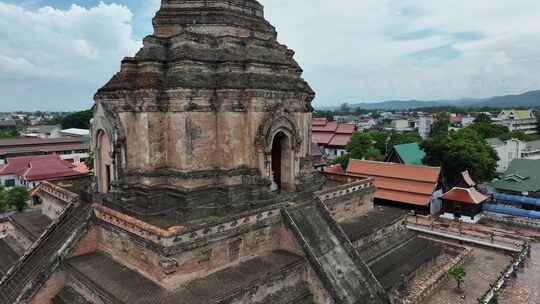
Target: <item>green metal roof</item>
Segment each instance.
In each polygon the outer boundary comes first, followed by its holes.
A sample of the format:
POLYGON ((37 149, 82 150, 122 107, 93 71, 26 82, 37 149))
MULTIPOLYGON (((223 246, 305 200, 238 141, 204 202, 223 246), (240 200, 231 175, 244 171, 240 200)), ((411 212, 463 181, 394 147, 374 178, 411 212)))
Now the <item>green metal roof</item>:
POLYGON ((418 143, 411 143, 409 144, 395 145, 394 148, 395 150, 406 165, 423 165, 423 158, 425 157, 425 153, 420 147, 418 143))
POLYGON ((501 190, 524 193, 523 192, 540 192, 540 160, 516 159, 511 164, 505 175, 491 183, 494 188, 501 190))

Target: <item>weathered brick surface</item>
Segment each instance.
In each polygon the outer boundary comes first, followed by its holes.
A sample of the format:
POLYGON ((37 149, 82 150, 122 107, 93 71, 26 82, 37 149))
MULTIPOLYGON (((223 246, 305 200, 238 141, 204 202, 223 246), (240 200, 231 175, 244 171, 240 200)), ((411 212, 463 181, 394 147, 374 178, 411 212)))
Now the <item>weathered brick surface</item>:
POLYGON ((33 298, 30 304, 47 304, 52 303, 53 299, 56 295, 64 286, 66 282, 66 276, 63 271, 59 271, 52 274, 45 284, 33 298))

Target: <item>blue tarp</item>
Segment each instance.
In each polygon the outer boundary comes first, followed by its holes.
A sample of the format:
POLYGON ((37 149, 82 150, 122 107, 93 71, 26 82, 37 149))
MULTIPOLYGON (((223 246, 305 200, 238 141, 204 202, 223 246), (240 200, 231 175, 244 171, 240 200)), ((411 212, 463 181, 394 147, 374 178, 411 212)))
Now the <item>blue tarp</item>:
POLYGON ((497 193, 493 195, 493 198, 497 201, 501 201, 514 204, 526 205, 539 206, 540 208, 540 199, 521 196, 502 194, 497 193))
POLYGON ((511 207, 501 206, 503 205, 484 204, 483 206, 483 210, 486 211, 496 213, 509 215, 522 217, 526 217, 536 219, 540 219, 540 212, 534 211, 525 210, 511 207))

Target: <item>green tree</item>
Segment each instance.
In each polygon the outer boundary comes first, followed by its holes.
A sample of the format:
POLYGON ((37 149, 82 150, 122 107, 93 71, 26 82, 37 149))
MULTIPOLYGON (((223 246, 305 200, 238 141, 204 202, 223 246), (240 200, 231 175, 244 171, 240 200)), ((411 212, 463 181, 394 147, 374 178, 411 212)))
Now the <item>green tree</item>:
POLYGON ((2 185, 0 185, 0 213, 4 213, 7 211, 8 207, 8 205, 6 199, 6 190, 4 186, 2 185))
POLYGON ((475 118, 474 123, 492 123, 491 117, 484 113, 481 113, 475 118))
POLYGON ((350 113, 351 111, 351 106, 347 103, 342 103, 340 106, 340 112, 345 113, 343 114, 347 113, 350 113))
POLYGON ((382 160, 383 157, 380 151, 375 147, 376 141, 375 142, 374 137, 371 133, 355 132, 352 137, 351 140, 347 146, 347 152, 350 158, 355 159, 380 160, 382 160))
POLYGON ((87 167, 89 170, 93 170, 94 168, 94 153, 90 151, 89 156, 84 162, 87 167))
POLYGON ((392 132, 390 136, 390 140, 389 141, 391 146, 404 144, 415 143, 420 143, 422 142, 422 138, 420 136, 418 132, 405 132, 401 133, 397 132, 392 132))
POLYGON ((473 130, 468 128, 457 131, 444 136, 440 136, 427 139, 421 146, 427 154, 423 162, 432 166, 438 166, 442 167, 442 172, 448 183, 448 186, 452 187, 458 182, 463 171, 469 170, 474 178, 479 182, 489 181, 496 177, 495 172, 497 166, 498 156, 492 147, 488 145, 486 141, 473 130))
POLYGON ((430 137, 433 137, 444 136, 448 135, 448 131, 450 126, 450 115, 446 112, 441 112, 435 115, 435 122, 433 123, 432 128, 430 133, 430 137))
POLYGON ((0 139, 13 138, 14 138, 18 136, 18 132, 15 130, 11 130, 7 131, 0 131, 0 139))
POLYGON ((348 154, 344 154, 346 155, 336 157, 335 161, 334 161, 337 166, 338 164, 344 169, 342 170, 346 170, 348 166, 350 159, 350 155, 348 154))
POLYGON ((537 114, 537 133, 540 134, 540 114, 537 114))
POLYGON ((462 290, 462 286, 464 282, 465 276, 466 278, 466 273, 464 268, 460 266, 456 267, 454 267, 449 270, 448 274, 455 280, 457 285, 457 289, 460 291, 462 290))
POLYGON ((509 131, 508 127, 491 123, 492 122, 476 122, 469 126, 468 128, 473 130, 484 139, 491 138, 497 138, 502 136, 505 134, 509 133, 509 131))
POLYGON ((75 112, 64 117, 61 121, 61 125, 63 129, 75 128, 84 129, 89 129, 90 127, 90 120, 92 119, 93 115, 92 111, 91 110, 87 110, 85 111, 75 112))
POLYGON ((312 115, 313 115, 314 118, 325 118, 329 121, 333 121, 334 112, 331 111, 315 110, 312 115))
POLYGON ((27 203, 29 199, 29 195, 27 190, 25 188, 19 187, 16 187, 9 189, 5 195, 5 198, 9 206, 16 209, 17 211, 21 212, 25 209, 27 208, 27 203))

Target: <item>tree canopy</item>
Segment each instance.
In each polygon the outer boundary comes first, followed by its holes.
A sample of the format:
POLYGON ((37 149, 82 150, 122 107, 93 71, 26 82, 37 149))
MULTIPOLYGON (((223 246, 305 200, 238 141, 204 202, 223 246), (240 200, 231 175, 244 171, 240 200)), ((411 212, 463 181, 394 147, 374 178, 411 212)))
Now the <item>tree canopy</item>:
POLYGON ((485 139, 490 138, 498 138, 510 132, 508 128, 508 127, 500 125, 494 124, 490 121, 489 122, 483 121, 479 121, 472 124, 472 125, 467 128, 469 128, 473 130, 480 136, 485 139))
POLYGON ((18 136, 18 132, 15 130, 10 130, 6 131, 0 131, 0 139, 13 138, 17 137, 18 136))
POLYGON ((15 209, 20 212, 27 208, 27 203, 29 199, 29 195, 27 190, 25 188, 19 187, 15 187, 6 191, 5 198, 9 206, 15 209))
POLYGON ((379 161, 383 160, 386 153, 395 145, 411 143, 419 143, 423 141, 417 132, 407 132, 401 133, 394 131, 372 130, 365 132, 356 132, 352 137, 346 149, 347 153, 345 156, 337 158, 335 162, 341 164, 343 168, 346 168, 350 158, 357 159, 375 160, 379 161))
POLYGON ((85 111, 75 112, 66 116, 61 119, 60 123, 63 129, 75 128, 82 129, 89 129, 90 127, 90 120, 92 119, 93 115, 92 111, 91 110, 87 110, 85 111))
POLYGON ((490 116, 484 113, 481 113, 475 118, 474 123, 492 123, 490 116))
POLYGON ((8 189, 0 185, 0 213, 3 213, 11 209, 14 209, 20 212, 27 208, 27 203, 29 199, 29 195, 27 189, 20 187, 14 187, 8 189))
POLYGON ((441 112, 437 114, 436 113, 434 124, 433 122, 432 128, 430 132, 430 137, 447 136, 450 125, 450 115, 446 112, 441 112))
POLYGON ((429 138, 421 145, 426 154, 424 162, 429 165, 442 167, 442 171, 450 187, 455 185, 459 181, 461 173, 466 170, 470 171, 474 179, 480 182, 489 181, 496 177, 495 173, 497 165, 498 157, 494 149, 488 145, 486 141, 477 133, 472 128, 466 128, 455 132, 451 132, 445 136, 441 136, 429 138))

